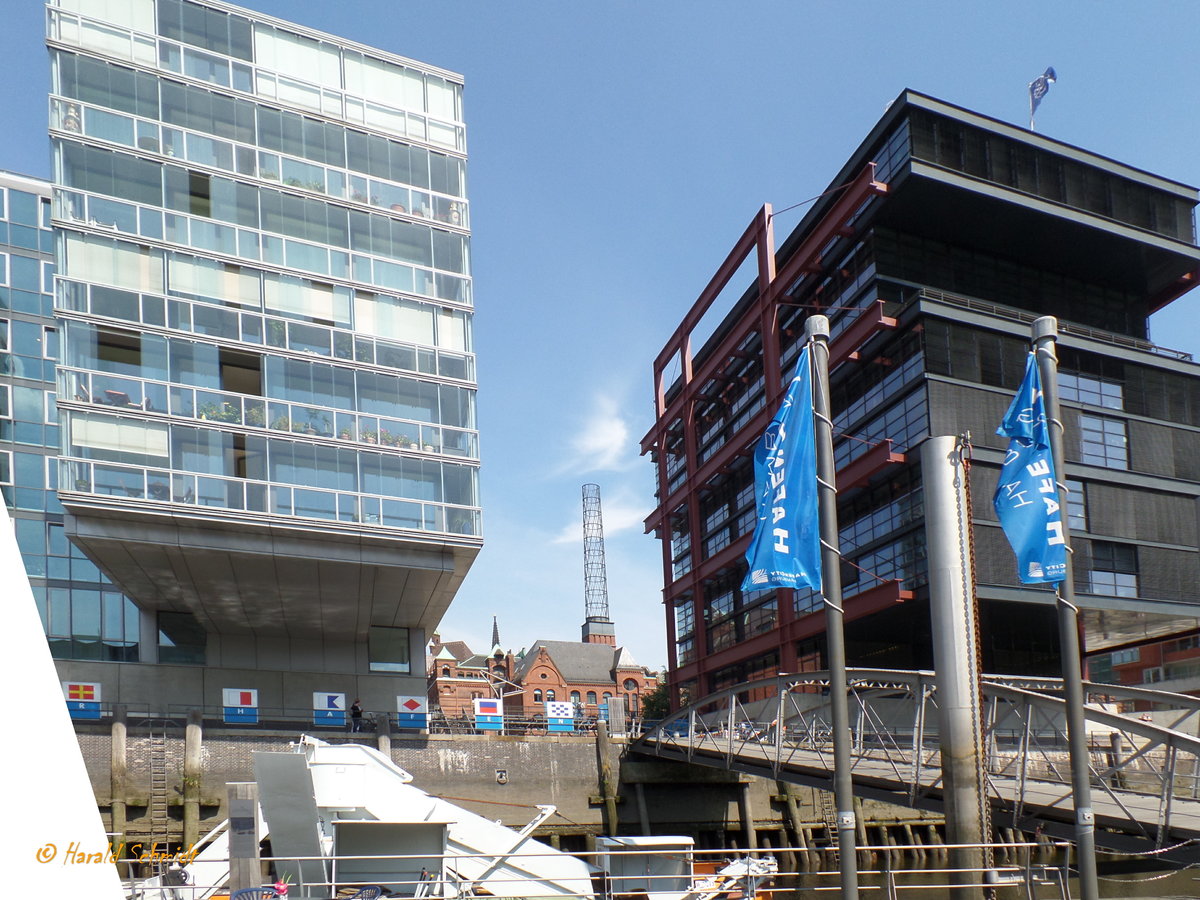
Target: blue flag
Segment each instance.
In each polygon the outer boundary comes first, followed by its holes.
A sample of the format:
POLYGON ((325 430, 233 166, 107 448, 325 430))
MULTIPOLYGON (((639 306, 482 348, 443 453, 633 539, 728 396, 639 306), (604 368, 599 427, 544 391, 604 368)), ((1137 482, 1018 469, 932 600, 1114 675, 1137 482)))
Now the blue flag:
POLYGON ((1017 556, 1020 581, 1024 583, 1059 583, 1064 579, 1066 570, 1066 546, 1041 384, 1034 353, 1029 353, 1024 379, 997 432, 1011 439, 992 503, 1006 536, 1017 556))
POLYGON ((822 583, 812 391, 809 348, 805 347, 799 359, 797 370, 779 410, 765 432, 754 459, 757 494, 757 525, 746 555, 749 568, 742 586, 742 591, 807 586, 819 591, 822 583))

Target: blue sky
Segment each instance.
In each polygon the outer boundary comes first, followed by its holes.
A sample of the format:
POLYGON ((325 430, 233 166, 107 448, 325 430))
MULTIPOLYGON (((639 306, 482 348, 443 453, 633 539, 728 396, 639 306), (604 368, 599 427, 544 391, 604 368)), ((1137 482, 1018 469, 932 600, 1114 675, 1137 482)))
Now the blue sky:
MULTIPOLYGON (((610 601, 619 639, 643 665, 660 666, 666 661, 659 546, 640 526, 653 504, 653 471, 637 444, 652 422, 651 360, 762 202, 783 209, 821 192, 894 97, 906 86, 1016 124, 1027 124, 1027 83, 1051 64, 1060 76, 1037 115, 1039 132, 1192 185, 1200 185, 1200 62, 1193 45, 1200 28, 1200 3, 1178 2, 800 2, 440 0, 420 4, 402 0, 249 0, 251 8, 463 73, 470 167, 486 546, 442 626, 443 635, 485 650, 496 614, 504 646, 517 650, 539 638, 577 640, 584 613, 581 487, 587 481, 602 485, 610 601)), ((0 40, 5 127, 0 132, 0 168, 48 175, 42 5, 34 0, 7 0, 0 40)), ((1157 342, 1200 355, 1200 297, 1188 297, 1151 321, 1157 342)), ((775 223, 779 240, 798 221, 799 209, 775 223)))

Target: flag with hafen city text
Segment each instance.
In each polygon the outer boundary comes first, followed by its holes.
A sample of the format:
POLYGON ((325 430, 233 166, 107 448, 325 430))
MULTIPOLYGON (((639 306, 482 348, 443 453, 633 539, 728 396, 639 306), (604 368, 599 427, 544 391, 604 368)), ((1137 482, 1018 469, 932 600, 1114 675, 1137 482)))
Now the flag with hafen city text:
POLYGON ((775 416, 765 431, 754 458, 758 521, 746 555, 749 567, 742 585, 742 591, 808 586, 819 592, 822 580, 810 354, 806 345, 797 364, 797 371, 775 416))
POLYGON ((1004 533, 1017 556, 1019 578, 1024 583, 1059 583, 1064 579, 1066 570, 1066 549, 1059 499, 1040 378, 1034 353, 1029 353, 1024 378, 997 432, 1010 440, 993 503, 1004 533))

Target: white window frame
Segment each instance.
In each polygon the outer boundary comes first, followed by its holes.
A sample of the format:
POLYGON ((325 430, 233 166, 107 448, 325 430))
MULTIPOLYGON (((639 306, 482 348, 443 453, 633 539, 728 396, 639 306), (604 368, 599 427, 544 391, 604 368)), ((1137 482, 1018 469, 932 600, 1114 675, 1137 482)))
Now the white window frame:
POLYGON ((8 420, 12 420, 12 408, 11 385, 0 385, 0 397, 3 401, 0 405, 0 419, 8 420))
POLYGON ((44 391, 44 424, 54 425, 58 425, 58 415, 56 399, 56 391, 44 391))
POLYGON ((42 358, 54 361, 58 361, 55 356, 48 355, 48 350, 51 342, 46 338, 52 334, 57 338, 59 334, 57 327, 48 325, 43 327, 42 348, 42 358))
POLYGON ((13 483, 13 452, 9 450, 0 450, 0 459, 7 458, 7 464, 8 480, 4 480, 0 477, 0 486, 11 486, 13 483))

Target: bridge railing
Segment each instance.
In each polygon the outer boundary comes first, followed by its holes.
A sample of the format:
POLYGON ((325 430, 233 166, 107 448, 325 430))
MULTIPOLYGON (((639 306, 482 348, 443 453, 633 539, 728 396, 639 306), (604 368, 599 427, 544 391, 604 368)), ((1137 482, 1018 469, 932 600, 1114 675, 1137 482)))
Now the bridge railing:
MULTIPOLYGON (((1174 831, 1200 836, 1200 738, 1181 729, 1194 730, 1200 718, 1200 699, 1173 693, 1086 683, 1086 723, 1090 738, 1090 775, 1099 800, 1094 803, 1099 821, 1162 847, 1174 831), (1119 707, 1155 708, 1155 713, 1119 712, 1119 707)), ((638 750, 780 777, 790 768, 829 772, 833 765, 828 696, 828 672, 816 672, 776 676, 732 686, 702 699, 660 722, 635 745, 638 750)), ((985 676, 981 679, 982 727, 980 754, 992 807, 1010 814, 1015 825, 1031 817, 1073 820, 1073 809, 1061 679, 985 676)), ((847 674, 851 695, 852 766, 857 777, 891 782, 897 799, 910 804, 941 795, 941 766, 935 673, 921 670, 850 669, 847 674)))

